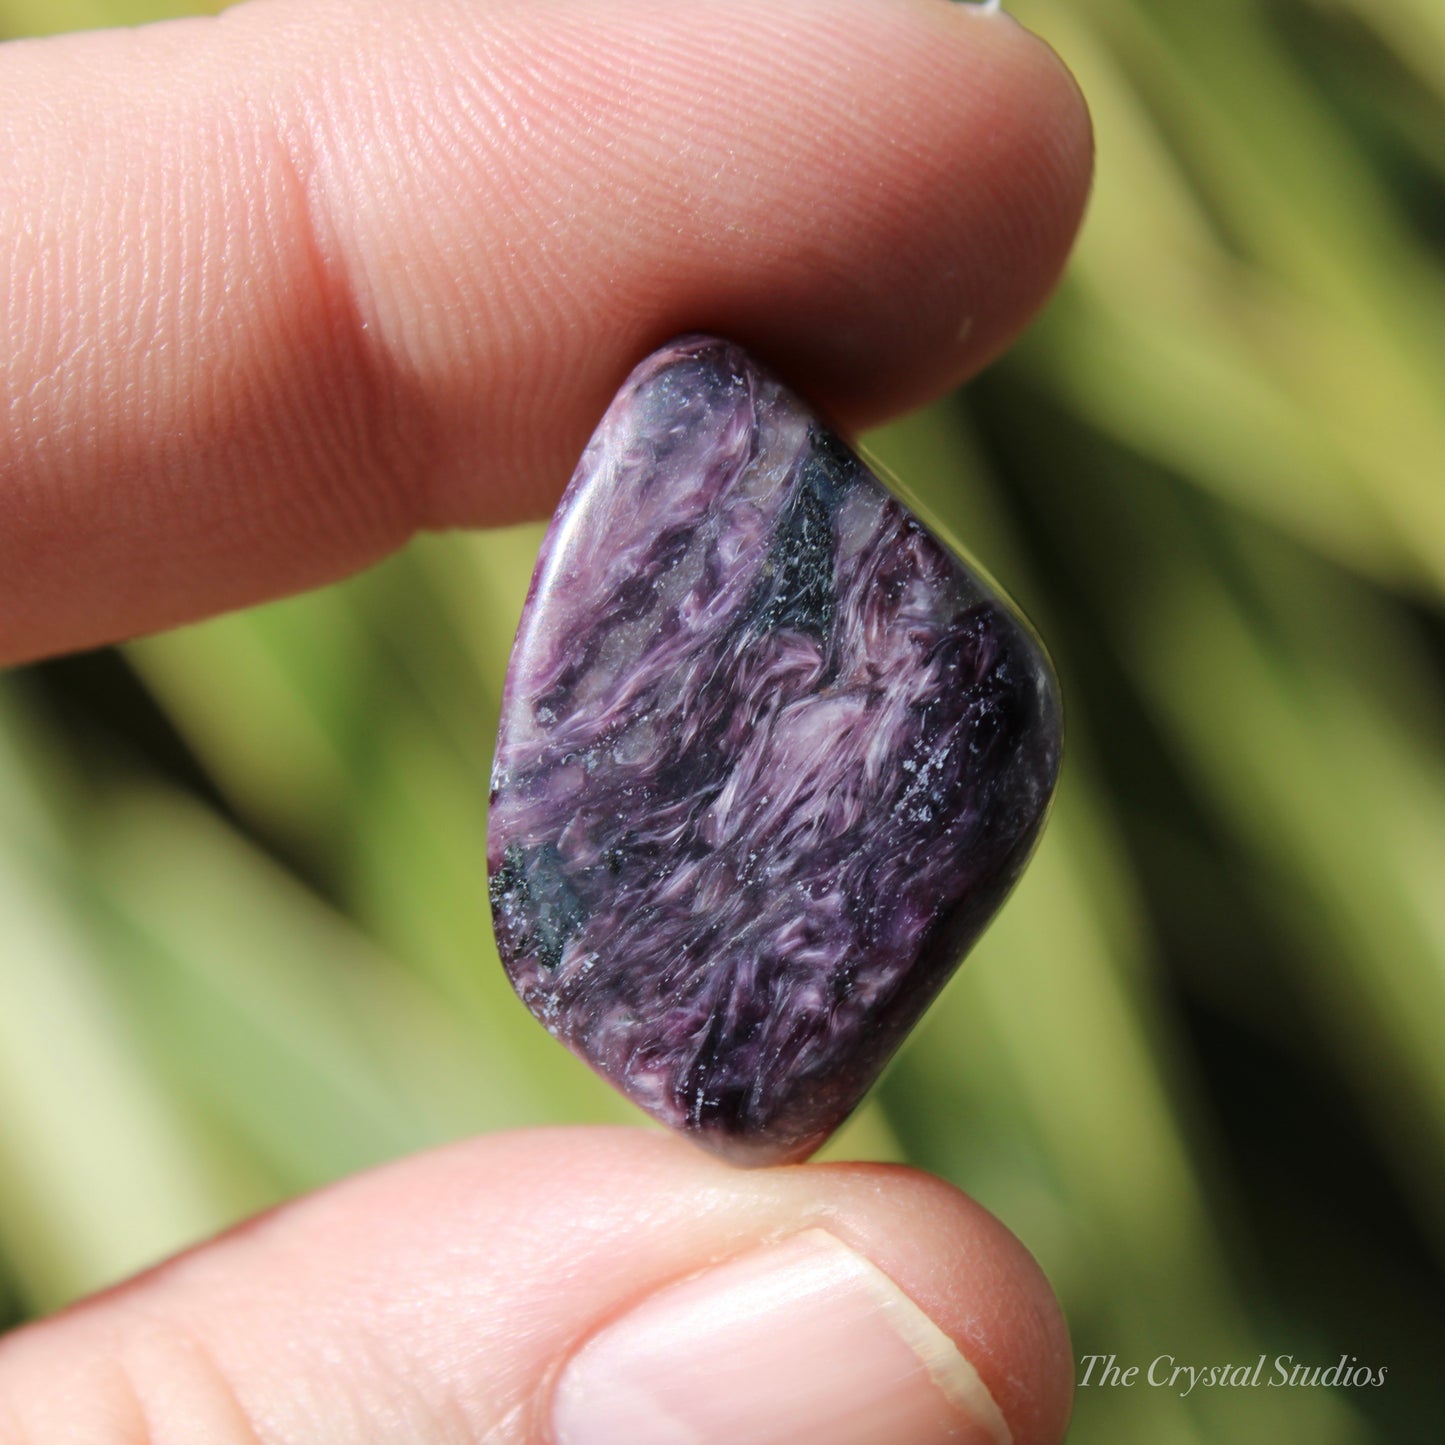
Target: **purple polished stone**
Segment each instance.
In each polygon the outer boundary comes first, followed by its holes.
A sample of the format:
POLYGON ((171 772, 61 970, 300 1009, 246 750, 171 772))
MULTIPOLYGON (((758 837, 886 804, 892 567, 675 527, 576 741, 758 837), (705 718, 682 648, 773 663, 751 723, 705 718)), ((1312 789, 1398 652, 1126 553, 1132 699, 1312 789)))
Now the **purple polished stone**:
POLYGON ((1061 724, 1052 672, 1037 639, 990 586, 941 544, 801 402, 734 345, 694 335, 644 360, 621 389, 584 454, 543 544, 508 671, 492 785, 488 862, 496 940, 515 988, 542 1023, 649 1113, 739 1163, 776 1163, 806 1158, 852 1110, 1016 881, 1043 821, 1057 772, 1061 724))

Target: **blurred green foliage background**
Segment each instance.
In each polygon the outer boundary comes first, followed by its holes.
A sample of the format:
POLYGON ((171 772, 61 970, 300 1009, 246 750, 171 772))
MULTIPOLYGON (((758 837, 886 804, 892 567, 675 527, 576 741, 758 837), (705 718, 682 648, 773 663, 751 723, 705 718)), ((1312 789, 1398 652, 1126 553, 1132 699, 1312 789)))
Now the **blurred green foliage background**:
MULTIPOLYGON (((1081 1445, 1437 1441, 1445 1413, 1445 617, 1445 2, 1436 0, 1016 0, 1009 8, 1053 43, 1079 75, 1096 113, 1101 173, 1085 234, 1062 293, 1022 345, 965 394, 871 438, 872 448, 1020 599, 1051 644, 1065 681, 1071 726, 1067 769, 1048 837, 1013 901, 833 1152, 909 1159, 963 1185, 1011 1224, 1041 1259, 1068 1307, 1078 1353, 1216 1364, 1279 1355, 1326 1366, 1345 1354, 1390 1374, 1378 1389, 1080 1390, 1074 1438, 1081 1445)), ((49 1309, 277 1199, 393 1155, 465 1133, 550 1121, 630 1118, 630 1110, 528 1020, 505 983, 489 934, 482 869, 487 768, 505 658, 541 529, 429 539, 349 584, 132 645, 0 676, 0 1319, 49 1309)), ((0 35, 139 21, 200 7, 129 0, 0 0, 0 35)))

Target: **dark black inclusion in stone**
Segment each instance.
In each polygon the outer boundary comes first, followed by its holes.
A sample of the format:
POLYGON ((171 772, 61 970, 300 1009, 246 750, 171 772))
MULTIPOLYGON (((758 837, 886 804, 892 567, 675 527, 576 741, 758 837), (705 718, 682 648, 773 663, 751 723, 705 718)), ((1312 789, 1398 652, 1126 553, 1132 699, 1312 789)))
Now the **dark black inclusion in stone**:
POLYGON ((565 865, 555 844, 547 842, 529 849, 515 844, 506 847, 503 865, 489 880, 489 895, 493 911, 507 919, 517 931, 517 936, 549 970, 557 968, 567 942, 581 930, 588 916, 585 907, 565 875, 565 865))
POLYGON ((814 429, 810 434, 810 452, 800 469, 796 495, 780 516, 754 602, 754 624, 759 633, 788 628, 814 635, 825 644, 831 633, 836 613, 834 516, 848 462, 856 467, 856 461, 826 434, 814 429))

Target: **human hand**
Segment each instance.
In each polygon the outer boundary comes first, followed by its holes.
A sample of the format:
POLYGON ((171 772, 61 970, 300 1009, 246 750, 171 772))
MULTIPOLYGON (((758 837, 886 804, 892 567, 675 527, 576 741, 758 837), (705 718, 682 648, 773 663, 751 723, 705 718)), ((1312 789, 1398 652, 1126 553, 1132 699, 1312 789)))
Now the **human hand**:
MULTIPOLYGON (((0 655, 12 661, 128 635, 325 581, 373 561, 420 527, 494 523, 545 512, 628 365, 671 333, 702 327, 746 342, 845 423, 856 427, 945 391, 1000 349, 1049 290, 1078 221, 1090 165, 1084 110, 1058 62, 1009 20, 934 0, 425 1, 405 13, 365 0, 255 0, 221 18, 0 49, 0 303, 5 424, 0 440, 0 655)), ((997 1409, 1018 1445, 1061 1439, 1073 1372, 1057 1307, 1021 1245, 950 1187, 909 1170, 845 1164, 739 1173, 653 1134, 560 1129, 496 1136, 395 1165, 288 1207, 0 1345, 0 1443, 174 1441, 829 1442, 1003 1439, 997 1409)))

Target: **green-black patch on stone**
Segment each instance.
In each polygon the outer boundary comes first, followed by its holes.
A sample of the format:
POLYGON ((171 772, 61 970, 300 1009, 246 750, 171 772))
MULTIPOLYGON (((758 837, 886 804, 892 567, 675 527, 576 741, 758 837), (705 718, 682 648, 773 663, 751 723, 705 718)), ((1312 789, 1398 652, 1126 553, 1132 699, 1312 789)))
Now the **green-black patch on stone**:
POLYGON ((557 968, 568 940, 579 932, 587 920, 587 910, 566 877, 562 859, 555 844, 548 842, 528 849, 514 844, 505 849, 503 865, 489 880, 489 895, 493 909, 509 921, 519 943, 549 969, 557 968))

